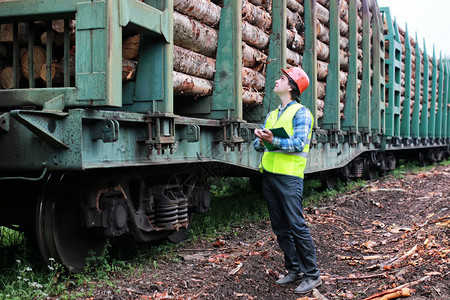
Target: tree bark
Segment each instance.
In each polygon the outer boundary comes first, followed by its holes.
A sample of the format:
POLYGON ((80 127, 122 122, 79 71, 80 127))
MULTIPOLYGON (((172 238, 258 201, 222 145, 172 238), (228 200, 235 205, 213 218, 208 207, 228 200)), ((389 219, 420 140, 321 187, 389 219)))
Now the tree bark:
POLYGON ((174 44, 176 45, 190 50, 213 58, 216 56, 216 52, 218 39, 218 31, 196 20, 192 20, 186 16, 174 11, 173 15, 174 31, 174 44))
MULTIPOLYGON (((56 62, 55 62, 51 64, 51 79, 53 83, 62 83, 64 79, 63 71, 61 69, 61 64, 56 62)), ((46 64, 43 64, 40 69, 39 74, 39 76, 45 83, 47 79, 47 71, 46 64)))
MULTIPOLYGON (((41 47, 35 46, 33 52, 33 64, 34 72, 33 76, 35 79, 39 78, 40 74, 39 74, 42 66, 46 61, 46 53, 41 47)), ((28 57, 28 49, 26 49, 21 57, 21 70, 25 78, 29 79, 28 57)))
POLYGON ((173 86, 175 95, 189 95, 197 97, 200 96, 204 96, 211 95, 213 90, 213 82, 208 80, 188 75, 174 71, 173 74, 173 86))
POLYGON ((267 62, 267 55, 266 55, 262 52, 254 48, 249 46, 244 42, 242 44, 242 48, 243 66, 252 68, 253 67, 261 66, 265 63, 267 62))
POLYGON ((318 3, 316 3, 316 17, 321 23, 325 24, 325 25, 329 23, 329 11, 325 7, 318 3))
POLYGON ((173 51, 173 68, 175 71, 198 77, 208 79, 213 79, 215 70, 215 59, 205 56, 177 46, 174 46, 173 51))
POLYGON ((326 83, 321 81, 317 81, 316 89, 317 91, 317 97, 320 99, 324 99, 326 91, 326 83))
POLYGON ((300 17, 300 15, 294 12, 289 9, 286 10, 287 24, 287 28, 291 29, 292 30, 299 28, 303 28, 303 21, 300 17))
POLYGON ((340 29, 340 35, 345 36, 347 36, 349 28, 349 25, 343 21, 341 20, 339 21, 340 29))
POLYGON ((221 12, 221 7, 208 0, 174 0, 174 9, 179 12, 183 14, 187 15, 205 24, 214 28, 218 28, 221 12))
POLYGON ((265 76, 258 72, 254 71, 253 70, 249 68, 243 67, 242 70, 242 85, 245 87, 260 91, 264 89, 265 83, 265 76))
POLYGON ((247 22, 243 21, 242 24, 242 39, 248 44, 261 50, 265 49, 268 47, 269 41, 269 35, 267 34, 259 28, 250 24, 247 22))
POLYGON ((12 89, 13 87, 13 68, 9 66, 7 67, 5 67, 0 73, 0 84, 3 89, 12 89))
POLYGON ((349 42, 348 38, 344 37, 341 36, 339 40, 340 48, 344 50, 348 50, 348 46, 349 42))
POLYGON ((272 20, 271 15, 267 12, 260 8, 252 4, 246 0, 242 0, 242 19, 257 27, 265 31, 269 30, 271 28, 272 20))
POLYGON ((326 61, 329 59, 329 46, 323 43, 319 40, 317 40, 316 43, 317 57, 319 60, 326 61))
POLYGON ((348 71, 349 63, 349 54, 341 49, 340 52, 340 68, 343 70, 348 71))
POLYGON ((317 60, 317 78, 320 79, 325 79, 327 77, 328 71, 328 63, 317 60))
POLYGON ((286 54, 287 62, 291 65, 297 66, 301 66, 302 64, 302 56, 296 52, 293 51, 288 48, 286 50, 286 54))
POLYGON ((316 24, 316 34, 318 39, 324 43, 329 43, 329 29, 324 25, 321 22, 317 21, 316 24))
POLYGON ((263 97, 261 93, 257 92, 250 91, 246 89, 243 89, 242 100, 244 106, 258 106, 262 105, 263 101, 263 97))
POLYGON ((131 81, 135 80, 136 74, 136 65, 137 65, 135 61, 124 59, 122 59, 122 82, 131 81))
POLYGON ((139 34, 126 38, 122 43, 122 58, 125 59, 132 60, 137 58, 139 54, 140 35, 139 34))
POLYGON ((304 40, 302 36, 295 32, 288 29, 286 31, 287 45, 290 49, 299 53, 300 53, 304 46, 304 40))
POLYGON ((301 4, 294 0, 287 0, 287 6, 291 11, 299 13, 301 16, 304 12, 304 8, 301 4))

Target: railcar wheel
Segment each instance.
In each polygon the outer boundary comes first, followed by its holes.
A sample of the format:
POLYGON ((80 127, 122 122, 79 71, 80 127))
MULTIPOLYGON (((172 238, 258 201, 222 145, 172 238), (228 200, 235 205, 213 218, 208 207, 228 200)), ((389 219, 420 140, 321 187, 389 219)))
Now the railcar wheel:
POLYGON ((337 176, 336 172, 332 171, 325 171, 320 173, 320 177, 323 189, 330 189, 328 190, 334 189, 335 186, 337 181, 337 176))
POLYGON ((81 225, 82 212, 76 187, 63 177, 51 175, 44 191, 39 199, 37 206, 36 219, 36 230, 38 246, 42 255, 47 262, 51 258, 62 264, 73 272, 77 273, 82 271, 86 263, 86 258, 93 254, 97 256, 102 254, 105 248, 106 242, 106 238, 101 234, 97 234, 81 225))
POLYGON ((376 178, 378 176, 378 172, 377 168, 372 165, 371 160, 370 158, 364 158, 363 167, 363 178, 367 180, 371 180, 376 178))

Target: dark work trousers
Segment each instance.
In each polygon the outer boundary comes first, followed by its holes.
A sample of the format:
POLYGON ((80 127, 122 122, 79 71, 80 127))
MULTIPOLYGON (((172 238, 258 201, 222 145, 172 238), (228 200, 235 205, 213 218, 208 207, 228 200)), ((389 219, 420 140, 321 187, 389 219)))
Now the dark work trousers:
POLYGON ((315 278, 319 277, 319 271, 317 265, 316 251, 314 245, 309 229, 304 219, 302 202, 303 184, 303 179, 299 177, 280 174, 276 174, 265 171, 263 173, 263 191, 268 207, 272 228, 277 237, 280 247, 284 253, 285 257, 285 266, 287 270, 304 274, 304 276, 315 278))

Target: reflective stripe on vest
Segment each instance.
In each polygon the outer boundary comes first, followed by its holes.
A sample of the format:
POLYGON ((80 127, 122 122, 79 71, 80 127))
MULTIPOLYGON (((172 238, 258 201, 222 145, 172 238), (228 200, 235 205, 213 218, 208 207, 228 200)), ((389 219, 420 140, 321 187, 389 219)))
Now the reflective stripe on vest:
MULTIPOLYGON (((282 174, 295 176, 303 178, 310 146, 313 123, 311 127, 303 149, 301 152, 288 152, 280 149, 272 151, 265 151, 259 168, 262 173, 265 170, 272 173, 282 174)), ((289 106, 278 119, 278 108, 270 113, 266 123, 265 127, 269 129, 283 127, 291 138, 294 134, 293 119, 299 109, 304 106, 300 104, 296 103, 289 106)), ((312 120, 313 122, 313 116, 309 110, 312 120)))

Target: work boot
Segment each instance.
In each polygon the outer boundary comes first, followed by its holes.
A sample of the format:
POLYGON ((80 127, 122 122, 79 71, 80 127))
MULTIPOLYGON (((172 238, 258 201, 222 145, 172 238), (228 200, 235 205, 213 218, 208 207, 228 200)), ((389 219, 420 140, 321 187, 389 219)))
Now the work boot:
POLYGON ((287 275, 279 279, 275 282, 277 285, 284 286, 297 281, 301 279, 303 277, 299 273, 290 271, 287 275))
POLYGON ((316 278, 306 277, 306 278, 302 280, 298 287, 295 289, 294 293, 297 293, 302 294, 307 293, 311 291, 322 284, 322 281, 320 277, 316 278))

